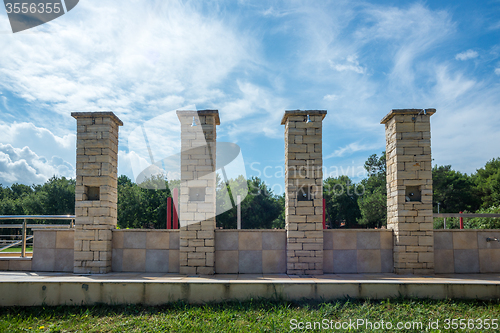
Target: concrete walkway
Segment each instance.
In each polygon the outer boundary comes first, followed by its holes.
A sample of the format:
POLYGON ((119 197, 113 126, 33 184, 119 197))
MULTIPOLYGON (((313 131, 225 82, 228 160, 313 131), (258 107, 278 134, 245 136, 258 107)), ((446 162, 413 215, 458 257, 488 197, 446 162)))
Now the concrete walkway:
POLYGON ((317 300, 328 300, 348 297, 359 298, 384 299, 398 296, 441 299, 445 298, 500 299, 500 274, 444 274, 429 276, 417 276, 389 274, 339 274, 311 276, 252 274, 201 276, 185 276, 174 274, 142 273, 113 273, 102 275, 78 275, 63 273, 21 272, 0 272, 0 306, 22 305, 26 306, 46 304, 51 305, 73 305, 102 303, 111 304, 138 303, 154 305, 181 300, 191 303, 199 303, 228 300, 243 300, 253 298, 280 298, 290 300, 312 299, 317 300))

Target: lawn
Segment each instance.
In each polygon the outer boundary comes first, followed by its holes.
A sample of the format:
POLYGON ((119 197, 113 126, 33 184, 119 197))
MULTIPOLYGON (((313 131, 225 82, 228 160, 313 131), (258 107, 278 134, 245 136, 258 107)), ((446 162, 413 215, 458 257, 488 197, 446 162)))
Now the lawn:
MULTIPOLYGON (((0 251, 0 253, 5 252, 10 252, 14 253, 15 252, 19 252, 20 254, 21 250, 21 247, 12 247, 7 249, 6 249, 2 251, 0 251)), ((33 251, 33 247, 26 247, 26 252, 31 252, 33 251)))
POLYGON ((317 303, 255 300, 251 301, 201 305, 189 305, 180 302, 156 307, 149 307, 137 305, 121 306, 104 306, 82 307, 66 306, 62 307, 0 308, 0 332, 235 332, 278 332, 305 331, 302 327, 307 328, 307 322, 328 325, 328 330, 306 330, 310 332, 328 331, 333 332, 357 331, 362 332, 427 332, 454 331, 452 325, 466 327, 461 332, 480 332, 497 331, 496 325, 500 315, 500 302, 492 302, 452 300, 439 301, 403 299, 379 301, 359 301, 347 299, 335 302, 317 303), (364 320, 363 325, 347 327, 350 323, 354 324, 358 320, 364 320), (398 322, 406 325, 407 329, 397 329, 398 322), (458 319, 453 322, 446 319, 458 319), (429 328, 430 321, 433 328, 429 328))

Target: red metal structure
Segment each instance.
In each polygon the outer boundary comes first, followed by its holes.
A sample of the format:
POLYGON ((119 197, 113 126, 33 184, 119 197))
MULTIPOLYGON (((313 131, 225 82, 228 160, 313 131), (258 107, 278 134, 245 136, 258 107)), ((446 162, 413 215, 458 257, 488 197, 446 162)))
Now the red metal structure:
POLYGON ((326 201, 323 197, 323 229, 326 229, 326 201))
POLYGON ((173 198, 169 197, 167 199, 167 218, 166 227, 167 229, 171 229, 172 227, 172 223, 171 225, 172 219, 172 199, 173 198))
MULTIPOLYGON (((460 217, 460 229, 464 229, 463 222, 463 217, 460 217)), ((464 212, 460 211, 459 213, 461 214, 464 212)))
POLYGON ((174 201, 173 208, 173 229, 179 229, 178 224, 178 214, 177 210, 178 204, 178 189, 176 188, 174 188, 173 193, 173 203, 174 201))

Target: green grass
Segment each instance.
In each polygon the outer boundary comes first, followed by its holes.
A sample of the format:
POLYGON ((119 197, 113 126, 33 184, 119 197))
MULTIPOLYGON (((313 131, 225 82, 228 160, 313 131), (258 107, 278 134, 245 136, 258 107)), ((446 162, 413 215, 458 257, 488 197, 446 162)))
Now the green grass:
MULTIPOLYGON (((324 320, 343 321, 362 319, 369 320, 373 323, 382 321, 390 322, 395 326, 398 322, 419 321, 427 325, 429 321, 439 320, 440 331, 455 331, 443 329, 445 318, 466 319, 500 319, 500 302, 490 302, 454 300, 439 301, 403 299, 379 301, 359 301, 346 299, 338 302, 315 303, 275 301, 254 301, 199 305, 190 305, 179 302, 157 307, 148 307, 139 305, 121 306, 110 306, 76 307, 72 306, 23 308, 19 307, 0 308, 0 332, 220 332, 290 332, 290 320, 317 322, 324 320)), ((387 330, 359 328, 351 331, 364 332, 420 332, 420 329, 387 330)), ((485 332, 498 330, 471 329, 459 331, 485 332)), ((347 330, 324 330, 331 332, 347 332, 347 330)), ((427 332, 440 332, 430 328, 427 332)), ((308 330, 308 332, 318 332, 321 330, 308 330)), ((294 331, 306 331, 298 329, 294 331)))
MULTIPOLYGON (((14 253, 15 252, 19 252, 19 253, 21 252, 21 248, 19 247, 13 247, 6 249, 2 251, 0 251, 0 253, 3 252, 10 252, 14 253)), ((33 251, 33 247, 26 247, 26 252, 31 252, 33 251)))

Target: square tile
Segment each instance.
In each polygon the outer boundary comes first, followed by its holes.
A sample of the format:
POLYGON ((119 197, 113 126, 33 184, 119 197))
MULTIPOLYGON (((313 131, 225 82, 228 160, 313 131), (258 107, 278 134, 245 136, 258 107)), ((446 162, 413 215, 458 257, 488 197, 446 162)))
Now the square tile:
POLYGON ((453 249, 453 232, 451 231, 434 231, 434 249, 453 249))
POLYGON ((129 231, 125 232, 124 233, 123 245, 124 249, 146 249, 146 236, 147 232, 133 232, 135 231, 127 232, 129 231))
POLYGON ((479 249, 479 265, 480 273, 500 273, 500 249, 479 249))
POLYGON ((59 272, 73 272, 74 268, 74 250, 72 249, 56 249, 55 254, 55 258, 54 271, 59 272))
POLYGON ((119 231, 113 230, 112 233, 112 248, 115 249, 123 249, 124 243, 124 233, 123 231, 119 231))
POLYGON ((238 250, 238 236, 239 232, 237 231, 229 231, 231 232, 223 231, 216 231, 215 234, 215 250, 218 251, 223 251, 238 250))
POLYGON ((74 249, 74 231, 72 230, 70 231, 56 231, 56 244, 55 248, 60 249, 74 249))
POLYGON ((157 249, 168 250, 169 248, 169 244, 170 236, 169 232, 161 231, 151 231, 146 233, 146 249, 157 249))
POLYGON ((335 230, 334 232, 333 230, 333 240, 332 238, 333 245, 333 249, 336 250, 355 250, 357 247, 357 233, 355 232, 339 230, 335 230))
MULTIPOLYGON (((144 249, 132 249, 125 248, 123 251, 123 255, 122 272, 145 272, 146 250, 144 249)), ((126 237, 123 239, 126 240, 126 237)))
POLYGON ((262 232, 262 249, 265 250, 285 250, 286 248, 286 231, 284 230, 282 231, 262 232))
POLYGON ((248 250, 261 251, 262 249, 262 232, 258 231, 247 231, 243 232, 240 232, 238 236, 239 238, 239 250, 248 250))
POLYGON ((392 250, 394 241, 393 238, 393 231, 391 230, 380 230, 380 248, 383 249, 392 250))
MULTIPOLYGON (((380 249, 380 232, 368 231, 359 231, 357 234, 357 249, 360 250, 376 249, 380 249)), ((358 268, 359 270, 359 265, 358 268)))
POLYGON ((325 274, 334 272, 333 265, 333 250, 324 250, 323 253, 323 270, 325 274))
MULTIPOLYGON (((434 269, 436 274, 445 273, 455 273, 455 268, 454 264, 453 251, 452 249, 434 249, 434 269)), ((450 236, 451 238, 451 233, 450 236)))
POLYGON ((240 250, 238 254, 239 258, 239 266, 238 270, 240 274, 259 274, 263 272, 262 267, 262 251, 252 250, 240 250))
MULTIPOLYGON (((340 273, 357 273, 357 250, 333 250, 333 272, 337 274, 340 273)), ((334 245, 335 247, 335 242, 334 245)))
POLYGON ((381 259, 380 250, 357 250, 357 273, 381 273, 381 259))
MULTIPOLYGON (((382 249, 380 250, 381 268, 381 273, 392 273, 394 269, 393 254, 393 250, 391 249, 382 249)), ((392 239, 392 234, 391 237, 392 239)))
POLYGON ((489 238, 496 238, 500 240, 500 231, 478 231, 477 234, 478 244, 478 248, 481 249, 500 249, 500 242, 498 241, 491 241, 487 242, 486 239, 489 238))
MULTIPOLYGON (((32 258, 33 263, 32 265, 33 271, 41 271, 50 272, 54 271, 55 263, 55 248, 50 249, 44 248, 38 248, 33 251, 33 260, 32 258)), ((53 234, 55 239, 55 231, 53 234)))
POLYGON ((286 273, 286 250, 262 250, 262 272, 265 274, 282 274, 286 273))
POLYGON ((8 260, 0 260, 0 271, 6 271, 8 270, 9 262, 8 260))
POLYGON ((477 236, 477 232, 475 231, 455 230, 451 233, 453 233, 453 250, 473 249, 477 249, 478 247, 477 236))
POLYGON ((148 272, 165 273, 169 272, 169 250, 149 249, 146 252, 146 256, 145 271, 148 272))
POLYGON ((179 250, 180 246, 179 247, 180 241, 179 243, 180 236, 180 232, 176 231, 171 231, 169 232, 170 236, 169 245, 169 249, 178 250, 179 250))
POLYGON ((56 245, 56 231, 55 231, 36 230, 38 231, 34 231, 34 251, 37 249, 54 249, 56 245))
POLYGON ((454 249, 454 263, 455 273, 479 273, 479 258, 478 249, 454 249))
POLYGON ((179 257, 179 250, 171 250, 173 249, 169 250, 169 273, 178 273, 180 268, 179 257))
POLYGON ((10 260, 9 263, 9 271, 32 271, 32 260, 10 260))
POLYGON ((234 250, 230 251, 215 251, 215 272, 218 274, 227 274, 238 273, 239 265, 238 259, 239 261, 238 251, 234 250))
POLYGON ((333 250, 333 232, 335 231, 328 230, 324 230, 323 235, 323 249, 326 250, 333 250))
POLYGON ((112 272, 122 272, 123 254, 123 249, 113 248, 112 253, 112 263, 111 261, 112 267, 112 272))

